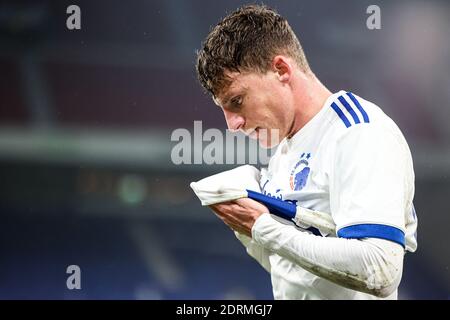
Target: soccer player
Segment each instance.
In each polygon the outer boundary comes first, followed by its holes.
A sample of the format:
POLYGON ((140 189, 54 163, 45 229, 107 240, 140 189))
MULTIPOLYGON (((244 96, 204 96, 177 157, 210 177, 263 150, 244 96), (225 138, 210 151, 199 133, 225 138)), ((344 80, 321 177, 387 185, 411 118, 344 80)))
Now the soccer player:
POLYGON ((300 206, 330 214, 336 225, 337 234, 325 236, 308 226, 301 227, 272 215, 263 204, 247 198, 209 206, 226 225, 232 228, 247 250, 271 275, 274 299, 395 299, 402 274, 404 253, 414 252, 417 246, 416 237, 417 220, 413 206, 414 186, 414 175, 412 159, 408 145, 398 127, 378 106, 348 91, 330 92, 311 71, 299 41, 286 20, 274 11, 264 6, 250 5, 241 8, 227 16, 210 32, 198 53, 197 70, 200 82, 223 111, 229 129, 242 131, 258 139, 261 145, 269 147, 279 145, 267 168, 263 168, 260 184, 264 194, 293 202, 300 206), (274 142, 275 132, 279 132, 280 140, 274 142), (269 135, 261 134, 265 129, 269 135))

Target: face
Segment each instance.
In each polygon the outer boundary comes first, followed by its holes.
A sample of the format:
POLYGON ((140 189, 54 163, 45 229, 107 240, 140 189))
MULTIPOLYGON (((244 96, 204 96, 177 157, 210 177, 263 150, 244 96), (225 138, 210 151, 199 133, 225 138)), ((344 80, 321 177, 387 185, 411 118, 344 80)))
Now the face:
POLYGON ((278 72, 270 71, 265 74, 261 74, 256 72, 245 73, 234 72, 226 74, 232 79, 231 85, 217 95, 215 102, 223 110, 228 127, 231 131, 241 131, 253 138, 258 139, 261 146, 268 148, 274 147, 285 137, 289 134, 292 129, 294 122, 294 111, 290 87, 285 75, 280 75, 278 72))

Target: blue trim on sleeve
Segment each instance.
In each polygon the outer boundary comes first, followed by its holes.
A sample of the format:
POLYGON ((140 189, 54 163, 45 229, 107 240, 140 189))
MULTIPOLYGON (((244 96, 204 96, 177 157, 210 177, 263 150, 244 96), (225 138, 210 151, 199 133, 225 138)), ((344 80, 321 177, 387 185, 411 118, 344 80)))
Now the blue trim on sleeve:
POLYGON ((347 128, 349 128, 351 125, 350 121, 348 119, 342 111, 337 105, 334 101, 331 105, 331 106, 344 123, 347 128))
POLYGON ((291 220, 295 218, 296 212, 296 205, 290 202, 285 201, 274 198, 251 190, 247 190, 248 197, 261 203, 265 205, 269 210, 271 214, 274 214, 284 219, 291 220))
MULTIPOLYGON (((247 189, 248 197, 249 198, 259 202, 263 204, 268 208, 270 213, 287 220, 291 221, 295 218, 296 214, 296 209, 297 209, 296 205, 290 202, 281 200, 247 189)), ((316 236, 322 236, 321 232, 316 228, 312 226, 306 229, 316 236)))
POLYGON ((337 233, 338 237, 343 238, 359 239, 362 238, 379 238, 392 241, 397 243, 405 247, 405 236, 404 232, 397 228, 391 226, 379 224, 359 224, 341 228, 337 233))

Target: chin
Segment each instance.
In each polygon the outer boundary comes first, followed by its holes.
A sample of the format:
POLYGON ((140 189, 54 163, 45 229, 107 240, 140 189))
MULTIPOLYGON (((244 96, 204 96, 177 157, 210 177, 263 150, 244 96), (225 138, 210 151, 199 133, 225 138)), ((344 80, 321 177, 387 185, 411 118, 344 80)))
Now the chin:
POLYGON ((259 135, 258 138, 259 145, 264 148, 268 149, 276 147, 280 143, 282 139, 279 134, 279 130, 275 129, 273 129, 268 132, 266 131, 259 135))
POLYGON ((277 147, 275 146, 279 144, 274 145, 276 144, 267 144, 264 140, 264 142, 259 141, 259 146, 264 149, 270 149, 274 147, 277 147))
POLYGON ((279 145, 280 141, 279 140, 275 141, 272 141, 264 139, 258 139, 259 146, 265 149, 270 149, 275 147, 279 145))

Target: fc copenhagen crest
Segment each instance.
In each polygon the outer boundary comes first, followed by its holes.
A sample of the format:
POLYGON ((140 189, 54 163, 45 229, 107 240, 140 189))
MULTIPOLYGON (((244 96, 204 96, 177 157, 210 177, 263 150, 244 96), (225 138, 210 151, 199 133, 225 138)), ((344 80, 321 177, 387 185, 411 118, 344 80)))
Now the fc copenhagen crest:
POLYGON ((308 162, 311 157, 311 153, 302 153, 300 159, 291 171, 289 180, 291 189, 295 191, 300 191, 305 187, 310 171, 309 162, 308 162))

